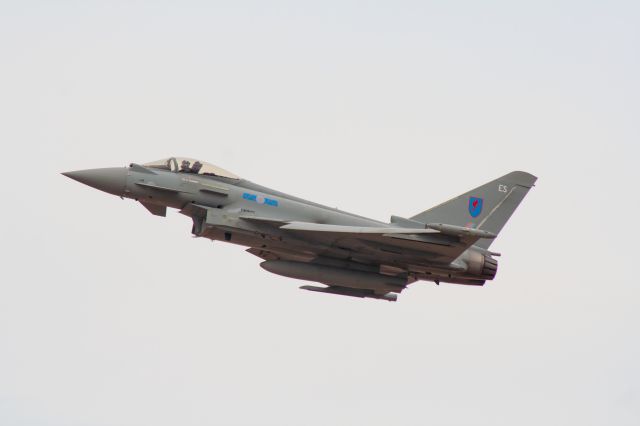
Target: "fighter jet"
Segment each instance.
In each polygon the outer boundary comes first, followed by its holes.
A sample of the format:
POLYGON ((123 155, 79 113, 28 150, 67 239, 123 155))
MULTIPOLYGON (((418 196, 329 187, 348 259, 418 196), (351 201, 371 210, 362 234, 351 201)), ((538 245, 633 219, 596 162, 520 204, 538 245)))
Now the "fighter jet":
POLYGON ((97 189, 120 197, 134 199, 156 216, 166 216, 167 208, 172 208, 191 218, 193 223, 191 231, 194 236, 236 244, 248 247, 246 251, 262 259, 261 267, 271 273, 324 285, 301 285, 304 290, 348 296, 393 301, 411 283, 422 281, 480 286, 496 277, 499 254, 489 250, 492 243, 535 182, 537 178, 526 172, 514 171, 443 203, 409 218, 391 216, 389 223, 377 221, 295 197, 251 182, 212 164, 188 158, 173 157, 163 160, 117 168, 102 168, 67 172, 63 175, 97 189))

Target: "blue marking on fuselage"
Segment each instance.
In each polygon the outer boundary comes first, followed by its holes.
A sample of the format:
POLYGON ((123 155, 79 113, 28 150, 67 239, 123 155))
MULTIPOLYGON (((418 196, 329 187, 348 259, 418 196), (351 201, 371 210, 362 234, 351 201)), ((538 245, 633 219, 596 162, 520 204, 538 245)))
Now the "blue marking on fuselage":
POLYGON ((243 193, 241 198, 251 201, 271 206, 278 207, 279 204, 277 200, 264 197, 259 197, 255 194, 247 193, 243 193))

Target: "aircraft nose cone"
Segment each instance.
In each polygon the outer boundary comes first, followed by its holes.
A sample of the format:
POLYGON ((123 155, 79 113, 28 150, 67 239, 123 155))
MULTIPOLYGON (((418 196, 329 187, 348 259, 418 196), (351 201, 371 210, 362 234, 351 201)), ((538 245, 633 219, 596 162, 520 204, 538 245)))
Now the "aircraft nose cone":
POLYGON ((127 169, 122 167, 114 168, 103 168, 75 171, 66 172, 62 174, 72 179, 92 187, 111 194, 119 196, 123 195, 125 190, 127 173, 127 169))

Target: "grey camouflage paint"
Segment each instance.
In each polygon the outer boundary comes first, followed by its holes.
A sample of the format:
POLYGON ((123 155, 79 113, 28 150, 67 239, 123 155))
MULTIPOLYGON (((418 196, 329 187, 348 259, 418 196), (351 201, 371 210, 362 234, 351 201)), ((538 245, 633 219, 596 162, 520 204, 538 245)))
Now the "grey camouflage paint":
POLYGON ((384 223, 301 199, 244 180, 231 177, 185 173, 135 164, 125 168, 95 169, 63 173, 67 177, 114 195, 138 201, 154 215, 165 216, 168 208, 174 208, 193 219, 192 233, 198 237, 224 241, 248 247, 247 251, 263 259, 262 267, 268 271, 293 278, 322 283, 328 287, 302 286, 305 290, 394 301, 407 285, 420 280, 471 285, 481 285, 495 277, 497 270, 496 254, 488 250, 491 244, 535 182, 537 177, 522 171, 512 172, 408 219, 392 215, 390 223, 384 223))

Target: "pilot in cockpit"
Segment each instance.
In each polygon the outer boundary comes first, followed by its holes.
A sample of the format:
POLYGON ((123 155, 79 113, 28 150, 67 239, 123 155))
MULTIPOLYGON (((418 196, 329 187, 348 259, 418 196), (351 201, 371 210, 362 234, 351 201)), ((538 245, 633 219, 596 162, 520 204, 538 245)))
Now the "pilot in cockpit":
POLYGON ((201 162, 197 161, 196 160, 193 164, 193 165, 191 168, 191 172, 195 174, 198 174, 200 171, 203 165, 201 162))
POLYGON ((239 177, 230 172, 208 163, 193 159, 182 157, 172 157, 168 159, 165 159, 143 164, 144 167, 169 171, 174 173, 193 174, 200 176, 221 177, 227 179, 240 179, 239 177))

